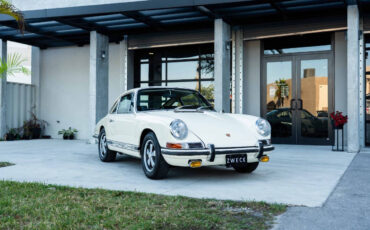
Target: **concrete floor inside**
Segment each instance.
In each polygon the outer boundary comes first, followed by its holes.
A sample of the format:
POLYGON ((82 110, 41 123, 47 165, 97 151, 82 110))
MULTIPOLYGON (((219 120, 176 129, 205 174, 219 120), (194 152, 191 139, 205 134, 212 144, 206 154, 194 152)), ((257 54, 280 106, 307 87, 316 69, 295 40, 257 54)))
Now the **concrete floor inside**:
POLYGON ((171 168, 168 178, 161 180, 151 180, 146 178, 142 171, 140 160, 126 156, 119 156, 115 162, 105 163, 99 160, 96 145, 76 140, 32 140, 24 141, 0 142, 0 161, 7 161, 17 164, 9 167, 0 168, 0 180, 6 180, 34 182, 91 188, 101 188, 115 190, 135 191, 171 195, 180 195, 198 198, 210 198, 232 200, 247 200, 264 201, 272 203, 283 203, 293 205, 301 205, 311 207, 319 207, 326 201, 355 155, 347 152, 333 152, 329 146, 276 145, 276 150, 270 154, 270 163, 261 163, 257 170, 251 174, 240 174, 231 169, 223 167, 207 167, 195 169, 185 168, 171 168))

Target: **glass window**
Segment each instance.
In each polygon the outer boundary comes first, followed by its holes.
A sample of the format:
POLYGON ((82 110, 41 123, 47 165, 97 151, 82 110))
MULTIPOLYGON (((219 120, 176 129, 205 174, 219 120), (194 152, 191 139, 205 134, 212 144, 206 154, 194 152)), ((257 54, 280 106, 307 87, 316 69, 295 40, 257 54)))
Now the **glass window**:
POLYGON ((180 107, 183 109, 196 109, 200 107, 204 109, 213 109, 211 105, 197 92, 192 90, 174 89, 146 89, 140 91, 138 95, 137 109, 138 111, 157 110, 163 110, 174 109, 180 107))
POLYGON ((148 81, 149 79, 149 64, 147 63, 145 64, 141 64, 140 67, 140 73, 141 81, 148 81))
POLYGON ((120 101, 119 104, 117 113, 119 114, 128 113, 132 112, 132 94, 128 94, 128 95, 123 96, 120 101))
POLYGON ((292 53, 309 52, 326 51, 330 51, 332 47, 331 46, 331 33, 320 33, 316 34, 310 34, 295 36, 291 36, 276 38, 264 39, 264 54, 266 55, 287 54, 292 53))
POLYGON ((201 91, 204 84, 205 89, 202 92, 208 95, 207 98, 212 102, 214 97, 213 96, 214 87, 209 85, 213 85, 214 75, 214 65, 213 44, 203 44, 205 45, 187 46, 183 46, 167 48, 149 49, 150 50, 135 51, 135 55, 139 55, 140 69, 141 72, 135 81, 135 87, 143 87, 151 85, 156 86, 165 86, 182 87, 201 91), (149 75, 153 75, 154 78, 159 80, 153 81, 149 80, 149 75), (149 53, 156 54, 156 58, 149 58, 149 53), (151 70, 153 73, 149 73, 151 70), (150 66, 154 68, 149 68, 150 66))
POLYGON ((287 54, 291 53, 308 52, 323 51, 327 51, 331 50, 331 45, 323 45, 319 46, 314 46, 302 47, 288 48, 278 49, 264 50, 264 54, 268 55, 271 54, 287 54))
POLYGON ((201 81, 201 87, 200 92, 207 100, 213 104, 214 102, 214 82, 212 81, 201 81))
POLYGON ((168 75, 167 79, 170 80, 190 79, 199 79, 199 76, 197 68, 198 68, 198 61, 188 61, 186 62, 170 62, 167 64, 168 70, 168 75))

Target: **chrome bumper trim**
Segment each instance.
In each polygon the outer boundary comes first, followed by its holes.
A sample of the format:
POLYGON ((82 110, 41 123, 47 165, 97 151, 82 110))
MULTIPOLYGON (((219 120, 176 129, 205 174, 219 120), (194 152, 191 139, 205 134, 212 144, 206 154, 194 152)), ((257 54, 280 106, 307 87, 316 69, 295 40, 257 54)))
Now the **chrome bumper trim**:
MULTIPOLYGON (((184 156, 205 155, 210 155, 211 153, 211 149, 207 148, 208 149, 172 149, 162 148, 161 151, 162 153, 167 155, 184 156)), ((246 147, 226 148, 215 148, 215 155, 225 154, 229 154, 250 153, 255 153, 260 152, 260 151, 259 147, 254 146, 252 147, 246 147)), ((263 146, 263 152, 271 151, 274 150, 274 146, 263 146)))

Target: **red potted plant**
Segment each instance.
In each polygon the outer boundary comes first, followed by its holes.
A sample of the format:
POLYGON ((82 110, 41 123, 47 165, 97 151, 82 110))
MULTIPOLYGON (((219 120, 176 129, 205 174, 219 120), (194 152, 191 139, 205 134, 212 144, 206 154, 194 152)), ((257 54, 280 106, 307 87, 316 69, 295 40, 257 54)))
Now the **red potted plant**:
POLYGON ((334 113, 333 111, 330 115, 334 129, 343 129, 344 124, 346 124, 348 120, 348 118, 347 116, 343 116, 342 112, 337 111, 334 113))

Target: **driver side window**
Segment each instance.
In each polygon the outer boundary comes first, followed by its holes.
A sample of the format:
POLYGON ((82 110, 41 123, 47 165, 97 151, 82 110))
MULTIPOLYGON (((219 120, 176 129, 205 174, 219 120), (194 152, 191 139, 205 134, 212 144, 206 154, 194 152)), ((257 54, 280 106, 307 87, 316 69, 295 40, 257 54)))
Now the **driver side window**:
POLYGON ((128 95, 123 96, 120 101, 118 105, 117 115, 118 114, 131 113, 133 109, 132 103, 133 101, 133 96, 132 94, 128 94, 128 95))

